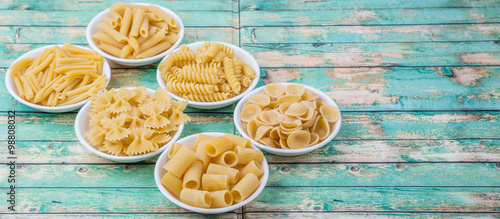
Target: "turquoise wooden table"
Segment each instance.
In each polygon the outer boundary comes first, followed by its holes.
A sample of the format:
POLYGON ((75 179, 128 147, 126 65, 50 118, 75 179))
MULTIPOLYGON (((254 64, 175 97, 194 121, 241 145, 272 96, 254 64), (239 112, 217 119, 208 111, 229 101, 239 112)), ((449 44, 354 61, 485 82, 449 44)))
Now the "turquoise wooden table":
MULTIPOLYGON (((257 199, 237 211, 218 215, 225 218, 338 217, 500 217, 500 1, 426 0, 418 1, 386 0, 288 1, 255 0, 215 1, 199 0, 167 1, 148 1, 174 10, 183 20, 186 26, 185 43, 208 40, 222 41, 241 46, 255 57, 261 66, 261 85, 273 82, 297 82, 316 87, 330 95, 340 106, 343 116, 342 128, 337 137, 322 149, 297 157, 283 157, 266 154, 270 167, 269 183, 257 199)), ((15 101, 8 93, 4 85, 4 77, 0 77, 0 154, 0 217, 74 218, 87 217, 205 217, 177 207, 163 196, 154 184, 153 171, 156 158, 135 164, 119 164, 95 156, 78 143, 73 127, 76 113, 52 114, 37 112, 15 101), (8 110, 16 113, 15 212, 8 210, 10 167, 8 163, 8 110)), ((85 26, 96 14, 112 5, 115 1, 103 0, 77 1, 55 0, 51 1, 3 0, 0 4, 0 68, 3 73, 15 59, 27 51, 44 45, 68 42, 86 46, 85 26)), ((222 109, 207 111, 187 108, 192 120, 185 128, 183 136, 206 131, 237 133, 232 121, 233 105, 222 109)), ((156 90, 156 64, 135 68, 113 65, 111 87, 143 85, 156 90)))

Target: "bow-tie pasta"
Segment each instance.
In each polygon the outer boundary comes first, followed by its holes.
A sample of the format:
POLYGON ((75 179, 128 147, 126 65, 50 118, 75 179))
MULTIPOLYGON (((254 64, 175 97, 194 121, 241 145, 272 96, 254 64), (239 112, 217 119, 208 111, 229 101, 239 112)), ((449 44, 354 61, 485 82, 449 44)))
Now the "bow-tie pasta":
POLYGON ((319 99, 319 95, 298 84, 294 84, 286 86, 279 84, 269 84, 264 87, 264 92, 249 98, 242 108, 241 113, 241 120, 243 128, 252 139, 270 147, 282 149, 299 149, 309 147, 315 145, 324 140, 332 133, 333 127, 339 118, 340 112, 337 107, 330 105, 326 105, 319 99))
POLYGON ((189 120, 191 118, 182 112, 187 106, 187 102, 183 101, 173 101, 163 89, 159 88, 152 97, 148 96, 145 87, 139 87, 133 90, 123 89, 105 91, 99 95, 95 95, 91 97, 91 109, 89 115, 91 130, 85 134, 85 137, 92 146, 99 150, 113 155, 124 156, 131 156, 154 152, 169 142, 177 130, 179 125, 189 120))

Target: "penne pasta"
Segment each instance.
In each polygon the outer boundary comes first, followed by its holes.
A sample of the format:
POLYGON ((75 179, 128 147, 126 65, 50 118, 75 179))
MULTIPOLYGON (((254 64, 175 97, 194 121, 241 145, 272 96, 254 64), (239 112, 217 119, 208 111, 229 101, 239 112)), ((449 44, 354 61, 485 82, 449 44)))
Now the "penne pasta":
POLYGON ((127 36, 121 32, 119 32, 114 29, 106 23, 101 23, 96 26, 99 28, 99 29, 108 35, 113 39, 119 43, 123 43, 127 41, 128 38, 124 36, 127 36))
POLYGON ((144 17, 144 10, 137 8, 138 9, 134 9, 133 16, 132 26, 131 26, 129 35, 136 37, 140 36, 139 35, 139 33, 144 17))

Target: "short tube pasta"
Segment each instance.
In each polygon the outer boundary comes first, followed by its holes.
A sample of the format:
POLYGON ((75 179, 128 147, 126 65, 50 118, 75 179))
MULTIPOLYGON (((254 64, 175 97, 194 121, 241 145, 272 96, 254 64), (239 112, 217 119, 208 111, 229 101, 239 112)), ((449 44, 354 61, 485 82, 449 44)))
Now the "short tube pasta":
POLYGON ((214 163, 226 166, 231 167, 235 166, 238 162, 238 155, 233 151, 227 151, 217 156, 212 159, 214 163))
POLYGON ((264 173, 264 172, 260 164, 253 160, 250 162, 244 167, 240 170, 240 175, 239 173, 240 179, 240 180, 249 173, 251 173, 258 177, 259 179, 264 173))
POLYGON ((258 163, 262 163, 264 156, 262 152, 258 150, 248 149, 250 148, 244 148, 237 146, 234 150, 238 157, 238 159, 237 163, 240 164, 247 164, 253 160, 254 160, 258 163))
POLYGON ((210 195, 212 199, 212 203, 211 207, 214 208, 226 207, 232 205, 233 203, 233 198, 231 192, 228 190, 223 190, 219 191, 215 191, 209 192, 210 195))
POLYGON ((232 193, 234 202, 240 202, 244 200, 253 194, 253 193, 259 186, 259 179, 252 173, 248 173, 232 188, 231 193, 232 193))
POLYGON ((202 186, 203 190, 211 191, 224 190, 228 190, 229 188, 229 179, 227 175, 206 174, 205 174, 203 174, 202 179, 202 186))
POLYGON ((229 183, 231 184, 235 184, 239 179, 239 170, 229 167, 212 163, 211 162, 208 166, 207 170, 207 174, 214 174, 227 175, 229 178, 229 183))
POLYGON ((209 192, 185 188, 181 192, 180 197, 181 201, 185 203, 196 207, 205 208, 209 208, 211 205, 212 200, 210 195, 209 192))
POLYGON ((182 190, 183 190, 183 183, 181 179, 174 175, 170 172, 167 172, 162 178, 161 182, 163 186, 165 186, 167 190, 174 194, 175 196, 179 198, 182 190))
POLYGON ((165 163, 164 169, 165 169, 173 174, 178 177, 181 177, 191 164, 196 158, 196 156, 193 151, 186 146, 182 146, 176 154, 172 158, 166 165, 165 163))
POLYGON ((233 148, 232 145, 231 141, 223 137, 217 137, 205 145, 205 149, 208 155, 212 157, 215 157, 233 148))
POLYGON ((203 172, 203 163, 200 161, 195 160, 191 165, 186 171, 184 174, 183 183, 183 188, 196 189, 198 189, 200 186, 201 177, 203 172))

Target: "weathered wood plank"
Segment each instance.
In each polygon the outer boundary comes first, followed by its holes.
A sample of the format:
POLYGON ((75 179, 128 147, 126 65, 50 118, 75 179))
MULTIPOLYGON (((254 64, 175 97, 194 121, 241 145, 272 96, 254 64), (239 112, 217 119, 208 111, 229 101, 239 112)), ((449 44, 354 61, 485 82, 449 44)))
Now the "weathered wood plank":
MULTIPOLYGON (((376 140, 374 141, 335 141, 329 142, 326 146, 307 154, 300 156, 288 157, 269 154, 265 154, 268 162, 277 164, 282 163, 296 164, 301 163, 334 162, 349 163, 384 162, 490 162, 498 162, 500 159, 500 140, 376 140)), ((16 152, 20 163, 105 163, 113 163, 113 162, 93 154, 77 142, 59 142, 55 141, 37 142, 39 141, 32 142, 18 141, 16 152)), ((4 141, 0 141, 0 154, 7 154, 7 143, 4 141)), ((157 161, 157 156, 143 162, 153 164, 157 161)))
MULTIPOLYGON (((500 82, 500 67, 449 67, 436 68, 414 67, 409 68, 391 67, 383 67, 380 68, 266 68, 262 71, 265 75, 262 79, 264 83, 285 82, 296 82, 316 87, 325 92, 339 104, 342 110, 372 111, 377 110, 496 110, 500 104, 500 91, 497 86, 500 82)), ((152 89, 158 88, 155 69, 112 69, 112 78, 108 89, 124 86, 145 86, 152 89)), ((0 101, 6 103, 0 106, 0 111, 14 110, 23 111, 35 111, 12 99, 4 86, 0 86, 0 101)), ((233 112, 233 107, 229 106, 218 110, 210 110, 210 112, 233 112)), ((201 112, 198 110, 189 108, 186 112, 201 112)), ((4 83, 4 78, 0 78, 0 84, 4 83)))
MULTIPOLYGON (((499 120, 500 111, 482 111, 480 112, 456 112, 452 113, 446 112, 392 112, 360 113, 344 112, 342 119, 343 124, 335 140, 388 139, 454 139, 483 138, 497 138, 500 129, 499 120)), ((16 137, 20 140, 49 140, 53 141, 64 140, 76 140, 73 127, 76 114, 43 114, 25 113, 16 115, 18 132, 16 137), (40 132, 40 126, 44 127, 45 132, 40 132)), ((232 115, 190 113, 192 120, 186 127, 183 136, 205 131, 231 132, 235 130, 232 120, 232 115)), ((7 121, 6 113, 0 113, 0 125, 5 125, 7 121)), ((5 138, 7 132, 0 133, 0 138, 5 138)))
POLYGON ((262 211, 271 212, 276 211, 280 212, 285 211, 395 211, 423 211, 452 212, 496 212, 500 210, 500 188, 496 187, 492 188, 448 187, 417 187, 397 188, 385 187, 387 188, 373 187, 346 187, 342 188, 336 187, 266 187, 256 200, 246 205, 246 212, 258 212, 262 211))
MULTIPOLYGON (((450 187, 446 188, 440 187, 412 187, 408 188, 376 187, 266 187, 256 200, 246 205, 246 212, 303 211, 412 211, 465 212, 476 212, 480 211, 493 212, 499 211, 500 189, 495 187, 450 187)), ((179 208, 160 193, 157 188, 42 188, 19 188, 17 197, 18 205, 17 212, 23 213, 90 212, 100 213, 105 212, 187 212, 179 208)), ((1 202, 0 207, 6 208, 8 202, 1 202)))
MULTIPOLYGON (((0 42, 8 43, 27 44, 59 44, 65 42, 75 44, 82 44, 87 45, 87 41, 85 37, 85 33, 86 27, 48 27, 26 26, 0 26, 0 42)), ((185 34, 182 43, 190 43, 200 41, 221 41, 236 44, 238 43, 238 32, 236 29, 225 27, 187 27, 185 30, 185 34)))
POLYGON ((439 8, 411 9, 403 9, 357 10, 325 10, 319 9, 312 11, 308 10, 304 11, 300 10, 292 11, 287 10, 257 11, 241 11, 240 15, 242 27, 253 26, 300 26, 317 25, 321 26, 330 25, 336 26, 341 25, 408 25, 425 24, 478 23, 491 23, 500 21, 500 15, 497 7, 486 7, 484 8, 439 8))
POLYGON ((308 1, 309 0, 289 1, 278 1, 256 0, 250 1, 241 1, 241 9, 244 10, 319 10, 333 10, 337 9, 346 10, 372 9, 409 8, 432 8, 436 7, 440 8, 463 7, 479 7, 500 6, 499 2, 494 0, 478 1, 448 0, 426 0, 414 2, 414 1, 395 0, 391 1, 375 0, 356 0, 358 1, 342 0, 308 1))
MULTIPOLYGON (((107 9, 117 1, 111 0, 85 1, 78 2, 78 6, 77 8, 73 2, 62 0, 40 1, 19 0, 14 1, 4 1, 0 2, 0 10, 40 10, 47 11, 45 10, 58 11, 85 11, 89 10, 100 11, 107 9)), ((180 10, 187 11, 202 10, 231 11, 232 0, 221 1, 199 0, 170 1, 158 0, 150 0, 148 3, 156 4, 170 9, 171 10, 180 10)), ((129 2, 133 3, 138 1, 128 0, 119 0, 122 2, 129 2)))
POLYGON ((500 67, 455 67, 427 68, 423 67, 413 68, 387 68, 265 68, 266 77, 261 79, 266 83, 291 82, 306 84, 317 88, 325 92, 340 105, 342 110, 461 110, 465 109, 472 110, 495 110, 500 108, 500 91, 497 86, 500 82, 500 67))
POLYGON ((310 26, 288 27, 245 27, 241 29, 241 37, 242 43, 327 43, 350 42, 367 42, 371 43, 388 42, 416 42, 463 41, 472 41, 499 40, 500 24, 454 24, 452 25, 424 25, 402 26, 310 26))
POLYGON ((243 44, 243 48, 252 54, 258 60, 260 67, 355 67, 386 66, 439 66, 462 65, 500 65, 500 46, 494 42, 477 42, 473 43, 461 42, 437 42, 433 43, 425 42, 420 43, 367 43, 315 44, 243 44))
MULTIPOLYGON (((365 186, 378 187, 404 187, 408 186, 417 187, 452 186, 495 186, 500 187, 500 169, 492 163, 411 163, 405 164, 397 163, 395 164, 273 164, 269 165, 270 176, 267 186, 278 187, 361 187, 365 186)), ((91 165, 87 164, 41 165, 20 164, 17 166, 16 187, 60 187, 64 188, 69 187, 75 188, 84 187, 148 187, 155 188, 156 186, 153 175, 155 164, 139 164, 91 165)), ((2 165, 0 169, 0 187, 7 187, 8 166, 2 165)))
MULTIPOLYGON (((16 139, 20 141, 25 140, 48 140, 52 141, 63 140, 67 140, 78 141, 74 132, 74 120, 76 116, 76 113, 57 114, 45 114, 29 113, 27 114, 20 114, 16 115, 16 139), (44 132, 40 131, 40 127, 43 127, 44 132)), ((188 113, 192 120, 186 125, 190 128, 185 128, 181 136, 182 137, 201 132, 212 132, 216 131, 226 133, 233 133, 235 129, 231 117, 223 114, 192 113, 188 113)), ((7 124, 7 118, 6 113, 0 113, 0 124, 7 124)), ((0 134, 0 139, 6 139, 6 131, 2 134, 0 134)))
POLYGON ((360 213, 338 212, 302 212, 298 213, 292 212, 288 212, 284 213, 245 213, 246 218, 252 219, 269 218, 290 218, 325 219, 336 218, 351 219, 364 218, 379 219, 412 218, 420 219, 435 218, 451 218, 455 219, 460 218, 460 219, 465 218, 471 219, 476 218, 496 218, 500 217, 500 213, 395 213, 391 212, 377 213, 360 213))
MULTIPOLYGON (((0 20, 2 20, 1 26, 7 25, 38 26, 75 26, 86 27, 92 18, 100 12, 98 11, 80 11, 76 13, 73 11, 55 11, 49 10, 45 11, 31 10, 0 10, 0 20)), ((208 26, 217 27, 233 27, 234 16, 231 11, 210 11, 174 11, 182 20, 184 25, 188 27, 208 26)))
POLYGON ((92 219, 111 218, 130 218, 130 217, 143 219, 144 218, 161 218, 165 217, 172 218, 211 218, 234 219, 241 219, 243 214, 231 213, 227 213, 212 215, 194 213, 186 212, 185 213, 181 212, 171 212, 139 213, 122 213, 116 212, 103 214, 95 213, 77 213, 65 212, 60 214, 41 213, 43 214, 31 213, 3 214, 1 212, 0 215, 4 215, 10 218, 26 218, 26 217, 38 219, 55 218, 67 218, 71 219, 76 218, 88 218, 92 219))

